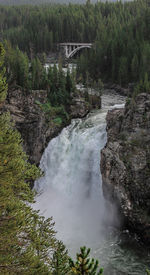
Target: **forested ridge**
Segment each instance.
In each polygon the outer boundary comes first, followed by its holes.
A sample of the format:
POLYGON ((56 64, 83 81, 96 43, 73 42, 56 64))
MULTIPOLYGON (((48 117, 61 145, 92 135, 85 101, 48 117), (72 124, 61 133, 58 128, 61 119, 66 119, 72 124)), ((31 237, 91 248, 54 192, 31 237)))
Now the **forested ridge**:
MULTIPOLYGON (((48 3, 58 3, 63 4, 76 3, 85 4, 86 2, 86 0, 0 0, 0 4, 5 5, 26 5, 24 4, 35 5, 48 3)), ((97 0, 91 0, 92 4, 93 3, 97 2, 97 0)), ((108 0, 114 2, 118 0, 108 0)), ((104 1, 106 0, 102 0, 104 1)))
POLYGON ((84 78, 87 71, 90 73, 91 77, 96 79, 101 78, 105 81, 115 82, 123 85, 131 82, 135 82, 145 77, 145 73, 150 74, 150 4, 149 0, 139 0, 131 2, 101 3, 91 4, 89 0, 85 5, 69 4, 68 6, 64 5, 27 6, 5 7, 1 6, 0 11, 1 20, 0 24, 1 38, 10 41, 13 47, 19 46, 19 49, 27 53, 29 58, 31 58, 38 53, 48 53, 56 50, 58 42, 89 42, 93 43, 93 47, 88 53, 81 57, 78 63, 78 72, 83 74, 84 78))

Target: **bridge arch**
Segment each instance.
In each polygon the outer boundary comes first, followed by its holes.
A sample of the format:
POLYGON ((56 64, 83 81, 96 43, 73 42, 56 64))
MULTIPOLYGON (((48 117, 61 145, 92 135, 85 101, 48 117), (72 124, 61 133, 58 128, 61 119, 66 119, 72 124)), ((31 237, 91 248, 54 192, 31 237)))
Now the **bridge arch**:
POLYGON ((69 43, 60 43, 59 45, 62 50, 63 48, 63 52, 64 54, 66 59, 68 59, 72 57, 79 51, 82 49, 87 48, 92 48, 92 43, 71 43, 67 42, 69 43))
POLYGON ((87 48, 91 48, 91 46, 87 46, 89 45, 85 46, 81 46, 76 48, 68 55, 68 59, 72 57, 79 51, 82 49, 87 48))

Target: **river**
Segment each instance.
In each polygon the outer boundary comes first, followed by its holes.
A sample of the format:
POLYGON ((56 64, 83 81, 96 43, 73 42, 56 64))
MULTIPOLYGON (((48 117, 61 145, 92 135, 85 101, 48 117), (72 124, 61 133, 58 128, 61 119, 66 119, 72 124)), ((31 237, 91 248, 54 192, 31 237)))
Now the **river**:
POLYGON ((40 165, 45 174, 44 177, 35 182, 35 188, 39 193, 35 206, 46 218, 53 216, 57 233, 57 238, 62 240, 68 249, 69 253, 73 258, 79 250, 79 247, 85 245, 91 248, 91 255, 98 259, 104 268, 104 275, 145 275, 145 270, 148 265, 148 252, 137 242, 135 238, 131 237, 127 231, 123 232, 119 230, 120 221, 115 208, 107 202, 103 196, 102 187, 102 181, 100 171, 100 151, 105 145, 107 140, 106 125, 106 115, 108 110, 115 107, 124 107, 124 97, 114 94, 104 94, 102 97, 102 109, 91 112, 85 119, 74 119, 69 126, 63 129, 59 136, 51 140, 42 157, 40 165))

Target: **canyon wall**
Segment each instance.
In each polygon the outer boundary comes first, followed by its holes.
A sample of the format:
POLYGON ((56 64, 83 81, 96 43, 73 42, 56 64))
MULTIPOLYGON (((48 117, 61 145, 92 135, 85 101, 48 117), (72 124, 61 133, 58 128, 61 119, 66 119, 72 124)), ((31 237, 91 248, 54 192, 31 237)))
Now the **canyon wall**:
POLYGON ((51 139, 59 134, 63 127, 69 124, 72 118, 81 118, 87 115, 88 112, 93 108, 100 108, 101 104, 101 98, 94 96, 93 98, 93 102, 86 102, 84 95, 81 94, 80 91, 73 95, 69 107, 68 105, 69 118, 64 123, 60 123, 56 119, 56 115, 49 112, 45 112, 42 107, 47 101, 47 93, 45 90, 24 91, 18 87, 9 89, 6 101, 3 107, 3 111, 9 111, 14 122, 15 126, 21 134, 23 142, 23 147, 25 151, 29 157, 29 161, 38 165, 44 150, 51 139))
POLYGON ((107 127, 108 141, 101 153, 101 168, 103 183, 103 189, 105 197, 113 202, 117 203, 119 211, 123 215, 126 226, 132 231, 137 233, 144 242, 150 245, 150 94, 143 94, 139 94, 136 98, 127 101, 124 109, 115 109, 107 113, 107 127))

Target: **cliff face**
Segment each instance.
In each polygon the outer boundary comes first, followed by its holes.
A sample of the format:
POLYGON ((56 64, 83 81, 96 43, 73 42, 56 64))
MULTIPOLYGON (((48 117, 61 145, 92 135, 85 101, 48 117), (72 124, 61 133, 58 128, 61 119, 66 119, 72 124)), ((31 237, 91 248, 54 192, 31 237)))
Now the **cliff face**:
POLYGON ((105 197, 112 201, 117 203, 120 211, 124 217, 128 227, 139 235, 146 243, 150 245, 150 94, 139 94, 135 100, 126 104, 125 109, 116 109, 108 112, 107 119, 107 126, 108 140, 106 145, 101 154, 101 168, 103 183, 103 189, 105 197))
MULTIPOLYGON (((14 122, 16 127, 19 131, 23 140, 23 147, 28 156, 31 163, 39 164, 42 154, 49 141, 59 133, 63 127, 69 124, 69 120, 64 124, 60 124, 55 122, 55 118, 53 114, 46 113, 42 110, 41 105, 46 103, 47 99, 47 95, 46 91, 33 91, 30 93, 23 91, 19 89, 10 89, 8 93, 7 99, 3 108, 3 111, 9 111, 14 122)), ((80 93, 78 93, 77 96, 72 98, 72 102, 70 108, 70 118, 79 117, 83 117, 93 108, 92 104, 87 103, 80 93)), ((100 106, 100 98, 97 98, 97 103, 98 101, 100 106)))
POLYGON ((44 147, 46 146, 47 138, 49 138, 58 130, 54 127, 49 127, 48 123, 47 123, 45 114, 41 109, 39 105, 35 104, 37 100, 43 104, 46 102, 47 95, 45 91, 34 91, 30 94, 28 94, 19 89, 9 90, 5 106, 5 111, 9 111, 14 122, 16 127, 19 131, 23 140, 23 147, 28 156, 31 163, 35 163, 38 164, 40 160, 44 147))

